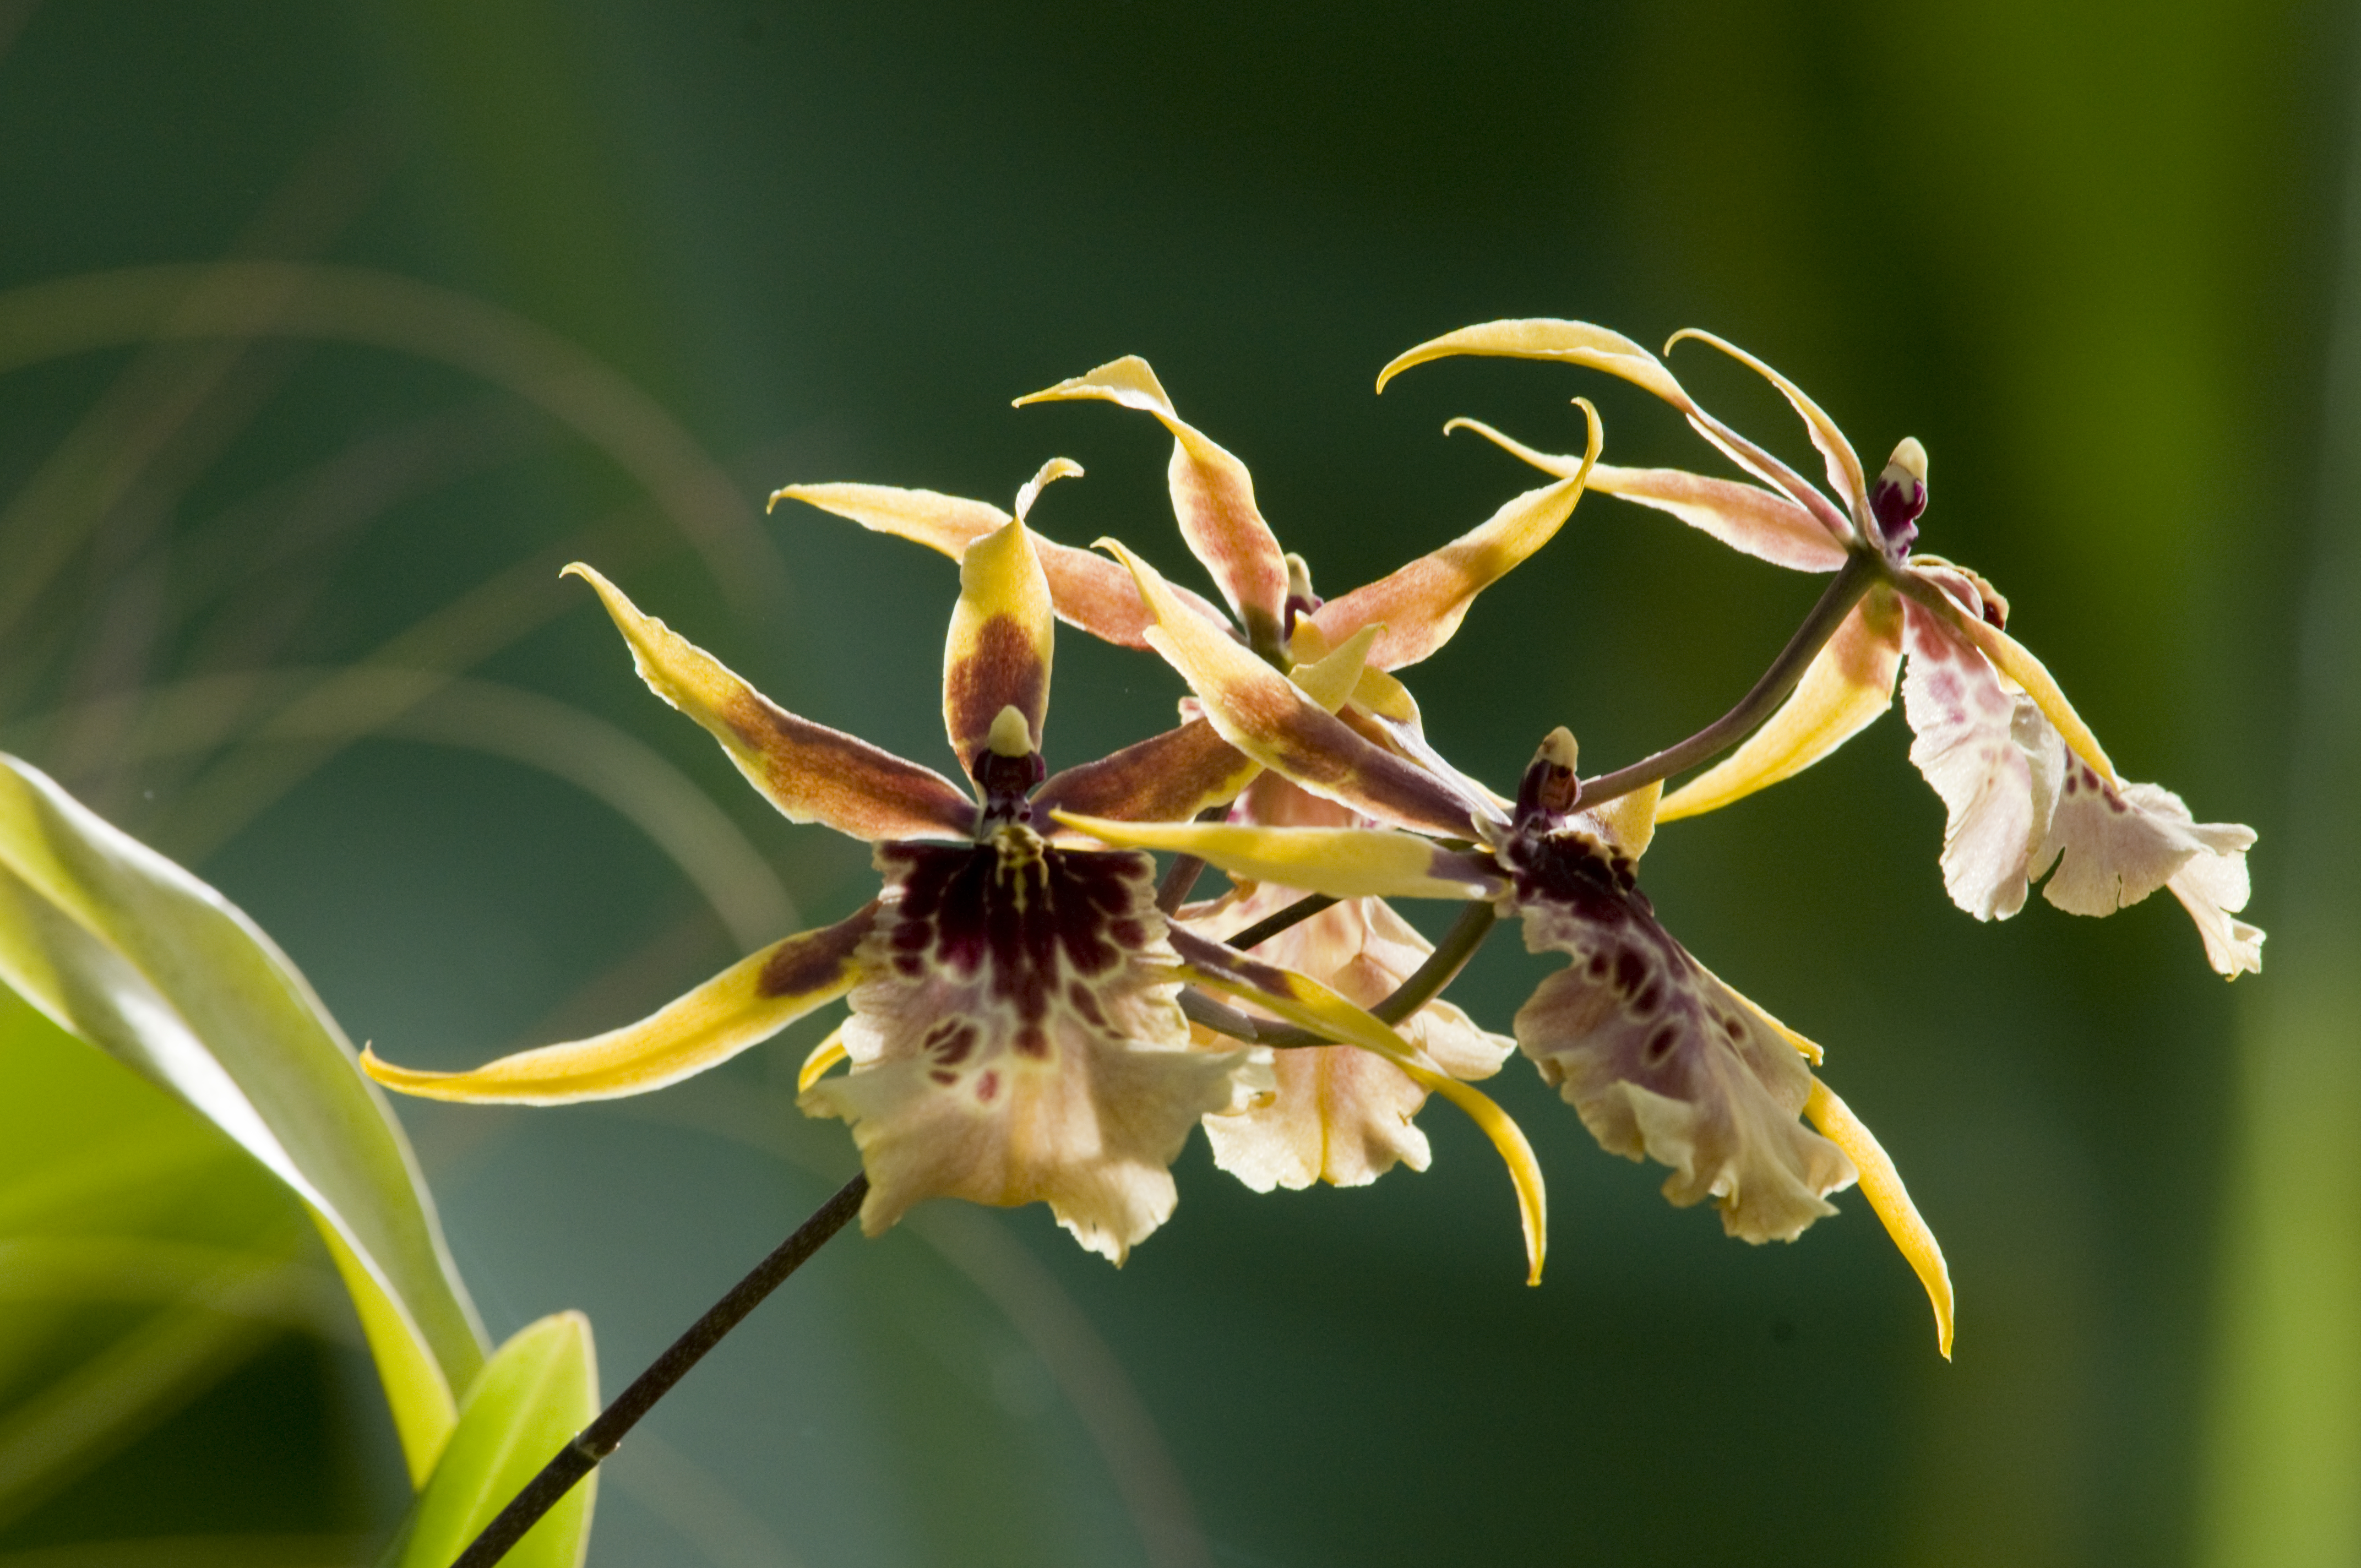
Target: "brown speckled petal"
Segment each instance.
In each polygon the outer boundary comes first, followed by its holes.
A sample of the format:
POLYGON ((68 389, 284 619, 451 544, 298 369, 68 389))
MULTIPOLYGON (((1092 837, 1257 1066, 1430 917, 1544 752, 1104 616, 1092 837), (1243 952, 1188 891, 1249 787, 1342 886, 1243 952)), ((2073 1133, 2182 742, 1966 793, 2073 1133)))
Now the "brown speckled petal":
POLYGON ((621 591, 588 566, 577 563, 566 571, 591 584, 625 637, 641 676, 660 696, 710 731, 742 773, 794 822, 819 822, 865 841, 898 837, 968 837, 975 823, 976 806, 968 794, 939 775, 860 740, 784 711, 709 654, 637 609, 621 591))

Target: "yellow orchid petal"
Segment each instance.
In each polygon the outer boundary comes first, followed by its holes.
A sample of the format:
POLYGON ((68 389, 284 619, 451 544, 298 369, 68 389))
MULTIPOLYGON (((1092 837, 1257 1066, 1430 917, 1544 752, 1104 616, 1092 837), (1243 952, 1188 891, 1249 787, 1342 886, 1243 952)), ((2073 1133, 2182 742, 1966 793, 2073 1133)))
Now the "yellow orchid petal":
POLYGON ((1372 645, 1379 640, 1386 629, 1381 625, 1365 626, 1342 643, 1310 664, 1298 664, 1290 676, 1303 693, 1327 712, 1334 713, 1357 690, 1367 668, 1372 645))
POLYGON ((1005 707, 1015 707, 1024 718, 1032 751, 1040 751, 1051 674, 1053 613, 1049 590, 1025 523, 1018 518, 970 544, 961 563, 961 591, 950 622, 945 651, 943 699, 946 728, 953 751, 963 767, 970 767, 990 740, 993 725, 1005 707))
POLYGON ((1504 504, 1484 523, 1448 544, 1410 563, 1387 576, 1323 604, 1313 618, 1332 641, 1357 628, 1381 622, 1385 630, 1371 656, 1371 663, 1385 670, 1400 669, 1430 656, 1454 635, 1477 594, 1526 559, 1555 535, 1576 508, 1600 448, 1601 424, 1587 400, 1576 400, 1589 423, 1587 454, 1574 472, 1554 484, 1521 494, 1504 504))
POLYGON ((657 695, 715 735, 736 767, 793 822, 819 822, 861 839, 967 836, 973 828, 975 809, 970 795, 935 773, 851 736, 786 713, 704 651, 639 610, 621 591, 589 566, 577 562, 564 569, 594 587, 629 645, 640 675, 657 695))
MULTIPOLYGON (((851 482, 787 486, 771 495, 772 506, 783 499, 800 500, 877 532, 909 540, 959 562, 974 541, 1008 523, 1010 514, 988 503, 927 491, 851 482)), ((1060 620, 1116 645, 1147 650, 1144 630, 1150 621, 1126 573, 1116 564, 1093 553, 1036 537, 1032 540, 1060 620)), ((1176 593, 1215 621, 1223 620, 1222 613, 1203 598, 1176 587, 1176 593)), ((1037 475, 1034 490, 1048 481, 1037 475)), ((1053 459, 1049 468, 1067 460, 1053 459)))
POLYGON ((1422 722, 1420 711, 1413 696, 1402 683, 1385 671, 1373 665, 1364 666, 1349 697, 1353 706, 1391 724, 1419 728, 1422 722))
POLYGON ((808 1054, 798 1073, 797 1081, 798 1091, 807 1091, 837 1065, 848 1059, 849 1052, 844 1041, 845 1025, 841 1023, 808 1054))
POLYGON ((1084 477, 1085 471, 1080 463, 1059 455, 1045 462, 1031 479, 1019 488, 1015 506, 1015 516, 1020 521, 1027 519, 1033 506, 1049 485, 1061 478, 1084 477))
POLYGON ((1376 389, 1380 395, 1392 378, 1415 366, 1453 356, 1470 355, 1564 361, 1608 371, 1677 405, 1686 405, 1688 395, 1653 353, 1623 334, 1588 323, 1559 319, 1530 318, 1495 321, 1455 331, 1427 341, 1395 357, 1379 373, 1376 389))
POLYGON ((1828 754, 1890 707, 1902 656, 1902 609, 1894 593, 1882 587, 1872 588, 1844 620, 1782 707, 1730 755, 1665 798, 1656 815, 1661 822, 1710 812, 1800 772, 1828 754))
MULTIPOLYGON (((1587 488, 1670 514, 1736 550, 1779 565, 1813 572, 1836 570, 1846 559, 1846 550, 1809 511, 1783 495, 1759 486, 1664 468, 1630 468, 1597 463, 1590 469, 1587 488)), ((1477 420, 1460 416, 1445 422, 1445 433, 1468 429, 1543 471, 1572 477, 1587 459, 1537 450, 1477 420)))
POLYGON ((360 1065, 378 1082, 401 1092, 426 1098, 473 1102, 555 1104, 615 1098, 653 1091, 718 1065, 850 990, 863 977, 856 955, 878 912, 873 903, 841 923, 785 939, 742 960, 638 1023, 594 1037, 512 1054, 469 1071, 423 1071, 389 1064, 365 1048, 360 1065))
POLYGON ((1389 365, 1378 379, 1380 393, 1390 378, 1411 366, 1460 354, 1532 358, 1576 364, 1605 371, 1641 387, 1679 408, 1697 431, 1741 467, 1782 491, 1811 515, 1837 542, 1849 543, 1857 537, 1852 519, 1784 462, 1744 437, 1699 406, 1655 356, 1622 334, 1586 323, 1550 319, 1501 320, 1450 333, 1410 350, 1389 365))
POLYGON ((1283 554, 1256 504, 1250 474, 1240 460, 1181 419, 1147 361, 1136 356, 1128 356, 1015 400, 1017 406, 1049 400, 1102 400, 1152 415, 1175 437, 1168 475, 1174 511, 1190 549, 1211 573, 1257 648, 1277 648, 1289 581, 1283 554))
POLYGON ((1187 679, 1222 737, 1246 755, 1321 795, 1382 819, 1445 836, 1467 833, 1473 813, 1482 808, 1429 772, 1376 747, 1313 701, 1287 677, 1179 603, 1160 576, 1115 541, 1099 542, 1129 568, 1156 622, 1148 640, 1187 679))
POLYGON ((1856 521, 1866 530, 1870 515, 1868 491, 1861 463, 1849 440, 1819 406, 1791 380, 1756 356, 1708 332, 1692 328, 1676 333, 1667 343, 1665 353, 1683 340, 1692 339, 1708 344, 1755 370, 1781 391, 1806 425, 1810 437, 1824 459, 1831 487, 1848 502, 1856 521))
POLYGON ((1037 822, 1062 808, 1082 815, 1133 820, 1184 821, 1206 808, 1235 798, 1264 769, 1228 744, 1206 720, 1198 718, 1105 757, 1054 773, 1037 790, 1033 802, 1037 822))
POLYGON ((1815 1079, 1804 1113, 1816 1128, 1847 1153, 1860 1172, 1860 1188, 1927 1293, 1936 1319, 1939 1353, 1950 1360, 1955 1321, 1954 1294, 1946 1262, 1937 1239, 1914 1205, 1894 1165, 1871 1132, 1825 1084, 1815 1079))
POLYGON ((1226 823, 1114 821, 1060 810, 1052 814, 1060 824, 1119 847, 1179 852, 1197 857, 1242 880, 1275 883, 1338 897, 1422 897, 1466 900, 1494 896, 1504 884, 1485 861, 1404 833, 1352 828, 1283 828, 1226 823))
POLYGON ((1546 1198, 1542 1172, 1526 1138, 1513 1120, 1488 1097, 1435 1069, 1380 1019, 1305 976, 1238 955, 1224 947, 1176 929, 1170 938, 1182 962, 1183 976, 1194 984, 1238 997, 1302 1026, 1373 1052, 1392 1063, 1423 1089, 1448 1099, 1472 1119, 1491 1142, 1508 1168, 1515 1190, 1529 1262, 1528 1285, 1540 1284, 1546 1252, 1546 1198))
POLYGON ((1627 793, 1589 814, 1610 846, 1636 866, 1651 844, 1657 822, 1663 820, 1662 781, 1654 781, 1644 787, 1627 793))

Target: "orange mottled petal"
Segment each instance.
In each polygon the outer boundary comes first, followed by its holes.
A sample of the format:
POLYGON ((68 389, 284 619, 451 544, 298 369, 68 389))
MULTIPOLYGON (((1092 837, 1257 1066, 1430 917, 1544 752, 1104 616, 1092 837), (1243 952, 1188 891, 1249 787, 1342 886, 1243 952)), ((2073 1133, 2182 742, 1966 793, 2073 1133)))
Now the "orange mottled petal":
POLYGON ((969 545, 961 562, 961 592, 950 622, 945 651, 943 699, 946 730, 955 756, 967 767, 983 751, 994 720, 1004 707, 1014 707, 1024 716, 1034 751, 1040 751, 1051 673, 1053 616, 1049 590, 1023 521, 1014 520, 969 545))
POLYGON ((968 795, 938 774, 860 740, 784 711, 710 655, 637 609, 622 592, 593 569, 577 562, 564 570, 591 584, 628 642, 639 673, 652 690, 715 735, 737 768, 793 822, 819 822, 859 839, 967 837, 974 826, 975 806, 968 795))
POLYGON ((1181 419, 1146 360, 1136 356, 1128 356, 1015 401, 1019 405, 1049 400, 1102 400, 1152 415, 1172 433, 1175 443, 1168 476, 1175 513, 1189 548, 1209 570, 1257 647, 1277 647, 1288 585, 1283 553, 1256 504, 1250 474, 1240 460, 1181 419))
POLYGON ((1206 719, 1197 718, 1098 760, 1064 770, 1049 777, 1033 797, 1036 826, 1049 822, 1051 812, 1061 810, 1093 817, 1137 821, 1184 821, 1208 807, 1231 800, 1263 770, 1223 739, 1206 719))
POLYGON ((838 925, 789 938, 752 955, 642 1021, 595 1037, 517 1053, 466 1072, 436 1072, 398 1068, 364 1050, 360 1065, 380 1084, 417 1097, 476 1102, 555 1104, 621 1097, 654 1091, 719 1064, 851 989, 863 977, 857 953, 871 930, 878 907, 874 903, 838 925))
POLYGON ((1831 752, 1890 707, 1902 656, 1902 607, 1891 591, 1874 587, 1846 618, 1781 708, 1729 757, 1664 799, 1657 815, 1660 821, 1704 814, 1795 774, 1831 752))
POLYGON ((1588 451, 1573 473, 1552 485, 1525 492, 1504 504, 1486 522, 1442 548, 1416 559, 1381 579, 1325 603, 1313 616, 1324 636, 1337 641, 1363 628, 1381 623, 1384 629, 1370 652, 1368 663, 1381 670, 1398 669, 1423 660, 1445 643, 1455 631, 1477 594, 1512 569, 1554 537, 1575 509, 1598 450, 1600 425, 1592 414, 1588 451))
POLYGON ((1484 808, 1423 769, 1378 749, 1310 698, 1287 677, 1180 605, 1155 570, 1110 540, 1101 542, 1129 566, 1158 624, 1150 632, 1150 641, 1190 682, 1217 730, 1242 752, 1315 793, 1382 820, 1452 837, 1467 833, 1473 814, 1484 808))

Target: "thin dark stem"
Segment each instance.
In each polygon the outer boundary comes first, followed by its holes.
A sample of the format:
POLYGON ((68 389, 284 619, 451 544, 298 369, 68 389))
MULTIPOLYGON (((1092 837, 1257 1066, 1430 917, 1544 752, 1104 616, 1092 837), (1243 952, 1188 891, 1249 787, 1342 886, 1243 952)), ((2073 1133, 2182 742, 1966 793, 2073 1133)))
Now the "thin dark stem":
POLYGON ((1339 900, 1329 895, 1310 894, 1225 939, 1228 945, 1239 952, 1246 952, 1275 936, 1334 905, 1339 900))
POLYGON ((1578 803, 1584 808, 1594 807, 1697 764, 1750 734, 1794 690, 1813 660, 1868 589, 1889 573, 1883 562, 1872 554, 1852 554, 1773 663, 1735 707, 1695 735, 1642 761, 1581 784, 1578 803))
POLYGON ((483 1530, 453 1564, 453 1568, 490 1568, 596 1464, 612 1453, 631 1428, 733 1328, 854 1216, 869 1189, 865 1173, 855 1176, 658 1357, 593 1422, 575 1436, 483 1530))

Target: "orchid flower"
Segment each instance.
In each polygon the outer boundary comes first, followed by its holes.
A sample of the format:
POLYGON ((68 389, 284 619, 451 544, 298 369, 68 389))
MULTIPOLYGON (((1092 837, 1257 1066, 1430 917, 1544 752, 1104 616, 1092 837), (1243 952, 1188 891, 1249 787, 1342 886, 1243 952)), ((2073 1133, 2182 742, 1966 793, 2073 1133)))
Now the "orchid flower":
POLYGON ((1476 918, 1519 917, 1530 950, 1564 952, 1569 959, 1516 1014, 1515 1039, 1608 1151, 1671 1167, 1664 1192, 1676 1205, 1714 1198, 1728 1233, 1752 1242, 1793 1238, 1830 1208, 1826 1196, 1859 1181, 1934 1302, 1944 1354, 1951 1337, 1951 1291, 1942 1255, 1876 1139, 1810 1071, 1822 1052, 1712 975, 1663 928, 1634 876, 1653 830, 1658 790, 1653 786, 1578 813, 1574 739, 1561 729, 1543 745, 1508 810, 1471 782, 1433 774, 1378 746, 1320 707, 1189 605, 1150 567, 1109 541, 1101 543, 1131 568, 1153 622, 1148 639, 1180 671, 1225 740, 1311 793, 1387 827, 1284 827, 1241 823, 1121 823, 1060 812, 1059 821, 1116 845, 1194 855, 1237 876, 1345 897, 1445 897, 1477 904, 1476 918))
POLYGON ((1116 1261, 1170 1215, 1177 1199, 1169 1167, 1201 1116, 1243 1108, 1269 1080, 1258 1051, 1193 1049, 1175 997, 1180 981, 1147 855, 1057 847, 1032 826, 1035 796, 1128 805, 1230 795, 1237 761, 1226 750, 1154 741, 1044 780, 1041 744, 1051 670, 1051 610, 1043 568, 1023 519, 1043 484, 1079 469, 1058 459, 1025 488, 1016 515, 966 549, 944 663, 943 718, 972 792, 928 769, 782 710, 708 653, 642 611, 588 565, 567 567, 597 590, 650 687, 713 734, 740 770, 794 822, 818 822, 873 844, 884 893, 848 919, 756 952, 642 1021, 590 1039, 533 1049, 456 1074, 418 1071, 363 1058, 379 1081, 410 1093, 458 1101, 556 1103, 645 1092, 718 1065, 829 1001, 850 994, 851 1014, 806 1074, 805 1110, 850 1121, 872 1183, 861 1216, 873 1235, 924 1198, 945 1194, 1003 1206, 1042 1200, 1082 1245, 1116 1261), (848 1057, 849 1075, 819 1076, 848 1057))
POLYGON ((1619 375, 1679 408, 1700 434, 1761 484, 1714 478, 1676 470, 1621 468, 1533 450, 1476 421, 1454 420, 1554 475, 1587 469, 1591 487, 1669 513, 1743 552, 1794 569, 1838 572, 1858 597, 1777 711, 1730 756, 1662 801, 1661 820, 1711 811, 1808 767, 1890 707, 1898 674, 1914 742, 1909 755, 1948 808, 1941 867, 1949 896, 1978 919, 2007 918, 2022 908, 2030 884, 2050 872, 2042 894, 2067 912, 2103 916, 2168 888, 2191 915, 2213 968, 2228 977, 2259 969, 2263 931, 2235 917, 2249 897, 2245 854, 2256 835, 2244 825, 2197 822, 2179 795, 2152 784, 2125 782, 2043 664, 2006 632, 2007 602, 1974 571, 1911 549, 1927 503, 1927 454, 1916 439, 1905 439, 1872 482, 1843 433, 1800 388, 1755 357, 1702 331, 1676 334, 1712 345, 1771 380, 1802 418, 1841 503, 1697 405, 1656 356, 1621 334, 1579 322, 1499 321, 1449 334, 1411 349, 1385 367, 1378 386, 1411 366, 1458 354, 1559 360, 1619 375))
MULTIPOLYGON (((1584 487, 1580 471, 1514 498, 1466 535, 1351 593, 1323 602, 1303 557, 1285 553, 1258 507, 1245 463, 1182 419, 1147 360, 1129 356, 1016 400, 1019 404, 1096 399, 1152 415, 1173 436, 1168 486, 1184 542, 1212 576, 1229 614, 1187 590, 1172 589, 1200 618, 1308 689, 1326 709, 1401 759, 1446 774, 1450 769, 1425 740, 1415 700, 1390 673, 1427 658, 1454 634, 1477 594, 1548 542, 1569 517, 1584 487)), ((1412 1121, 1427 1094, 1413 1078, 1366 1051, 1340 1046, 1281 1051, 1274 1060, 1277 1092, 1244 1113, 1206 1118, 1217 1163, 1257 1190, 1366 1184, 1398 1163, 1424 1170, 1431 1147, 1412 1121)), ((1363 1006, 1391 993, 1431 956, 1432 945, 1377 897, 1348 899, 1269 938, 1257 948, 1263 960, 1313 977, 1363 1006)), ((928 492, 840 484, 787 487, 772 499, 795 499, 953 555, 1004 518, 994 507, 928 492)), ((1156 634, 1121 566, 1101 556, 1045 543, 1042 553, 1058 615, 1112 643, 1145 648, 1156 634)), ((1478 1026, 1454 1004, 1435 999, 1399 1026, 1455 1080, 1495 1073, 1515 1045, 1478 1026)), ((1298 787, 1282 774, 1263 774, 1237 798, 1232 818, 1268 824, 1354 826, 1355 812, 1298 787)), ((1296 902, 1304 890, 1263 881, 1176 913, 1185 929, 1224 940, 1296 902)), ((1110 813, 1132 818, 1181 818, 1191 813, 1172 808, 1110 813)), ((1056 808, 1091 813, 1091 806, 1058 800, 1056 808)))

